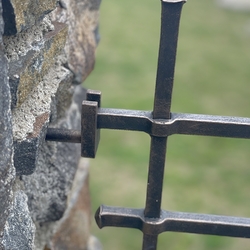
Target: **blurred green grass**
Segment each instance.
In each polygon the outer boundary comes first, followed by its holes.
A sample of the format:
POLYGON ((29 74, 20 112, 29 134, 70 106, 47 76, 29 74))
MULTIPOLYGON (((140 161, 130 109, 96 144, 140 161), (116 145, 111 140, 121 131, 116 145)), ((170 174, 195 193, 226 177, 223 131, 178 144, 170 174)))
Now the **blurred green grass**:
MULTIPOLYGON (((181 112, 250 117, 250 69, 250 34, 246 31, 249 24, 250 14, 233 12, 219 9, 213 1, 190 0, 183 7, 180 29, 173 97, 172 112, 181 112)), ((249 192, 250 182, 250 142, 246 140, 206 137, 176 135, 169 137, 162 207, 167 210, 218 214, 250 217, 250 196, 249 192)), ((147 0, 141 1, 126 1, 104 0, 101 6, 100 30, 101 40, 97 51, 96 66, 94 71, 84 84, 88 88, 102 90, 102 106, 106 107, 145 110, 152 110, 158 51, 160 22, 160 1, 147 0)), ((145 206, 148 160, 150 139, 148 135, 137 132, 114 131, 102 130, 100 143, 96 159, 91 160, 90 180, 93 214, 100 204, 140 208, 145 206)), ((169 249, 173 250, 194 249, 200 250, 215 249, 238 249, 245 250, 250 248, 250 240, 176 233, 162 233, 159 238, 158 250, 169 249)), ((93 232, 102 242, 105 250, 141 249, 142 233, 133 229, 110 228, 98 229, 93 221, 93 232)))

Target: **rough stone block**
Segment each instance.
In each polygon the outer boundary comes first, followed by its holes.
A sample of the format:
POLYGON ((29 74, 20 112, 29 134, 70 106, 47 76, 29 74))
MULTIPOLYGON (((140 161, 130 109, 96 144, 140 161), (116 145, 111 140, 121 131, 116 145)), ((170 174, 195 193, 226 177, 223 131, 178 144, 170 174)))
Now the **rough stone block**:
MULTIPOLYGON (((4 24, 2 17, 0 14, 0 117, 1 117, 0 122, 0 202, 0 249, 3 249, 2 240, 1 240, 8 215, 9 215, 13 197, 12 188, 15 177, 15 171, 13 163, 13 150, 12 146, 13 142, 12 133, 12 127, 11 118, 12 118, 10 106, 11 98, 10 94, 10 90, 8 80, 8 65, 7 60, 3 52, 2 36, 4 24)), ((0 1, 0 13, 2 12, 2 6, 0 1)))
POLYGON ((37 23, 42 20, 44 16, 56 8, 57 0, 21 0, 23 1, 17 0, 2 0, 3 6, 3 17, 5 22, 5 26, 4 31, 5 35, 13 35, 29 28, 37 23))
POLYGON ((93 68, 95 51, 98 40, 98 9, 100 4, 100 0, 22 0, 0 1, 0 138, 0 230, 0 249, 27 250, 44 250, 50 241, 55 249, 63 249, 62 242, 70 249, 95 249, 99 242, 89 235, 90 211, 87 176, 87 169, 80 169, 75 175, 80 157, 80 144, 49 142, 44 141, 47 126, 80 130, 80 110, 85 91, 79 86, 75 87, 72 83, 81 83, 93 68), (3 20, 1 16, 1 2, 4 6, 5 29, 3 20), (57 1, 59 6, 53 14, 46 15, 55 8, 57 1), (64 239, 62 235, 71 237, 75 242, 64 239), (2 35, 5 30, 6 37, 2 40, 2 35), (75 182, 71 191, 74 176, 75 182), (54 23, 50 21, 53 16, 54 23))
POLYGON ((51 113, 50 122, 52 124, 60 119, 64 118, 66 113, 70 106, 71 105, 74 92, 74 86, 72 86, 73 77, 73 73, 70 73, 61 81, 58 87, 58 89, 54 97, 52 97, 51 113))
MULTIPOLYGON (((51 236, 56 222, 61 219, 67 206, 67 197, 70 191, 77 167, 80 156, 80 145, 72 143, 46 142, 41 146, 36 165, 36 170, 32 175, 22 176, 22 182, 24 186, 24 190, 28 197, 28 202, 30 213, 34 222, 36 222, 36 227, 35 250, 44 250, 45 245, 51 236)), ((53 123, 54 127, 74 129, 80 129, 80 113, 79 111, 83 97, 85 96, 85 91, 79 86, 77 86, 74 94, 73 101, 66 113, 66 115, 53 123)))
POLYGON ((61 0, 61 5, 54 11, 52 13, 53 20, 56 20, 68 24, 68 38, 66 43, 65 50, 67 57, 68 61, 68 65, 70 69, 74 74, 74 82, 77 84, 82 83, 93 69, 95 60, 95 52, 97 44, 99 40, 98 29, 98 24, 99 10, 100 0, 61 0))
POLYGON ((49 242, 46 247, 47 250, 72 250, 70 249, 79 250, 101 250, 102 246, 96 237, 90 235, 90 218, 91 214, 90 207, 89 181, 89 164, 88 160, 82 158, 79 163, 77 171, 73 182, 72 187, 67 199, 67 207, 63 216, 57 223, 49 242))
POLYGON ((66 78, 70 81, 71 77, 70 71, 61 66, 51 69, 48 73, 38 85, 37 87, 33 89, 28 97, 21 105, 21 106, 13 111, 13 131, 15 151, 14 158, 14 164, 16 168, 16 175, 28 175, 33 173, 36 167, 39 153, 42 145, 44 143, 47 126, 49 122, 51 111, 52 98, 57 93, 59 84, 62 83, 67 84, 66 78))
POLYGON ((87 246, 89 238, 90 224, 90 200, 88 180, 88 166, 87 161, 82 159, 78 167, 71 190, 68 196, 67 203, 67 207, 65 212, 62 218, 58 223, 53 236, 51 240, 50 248, 54 250, 66 250, 70 249, 81 250, 85 250, 87 246))
POLYGON ((35 226, 30 216, 27 204, 27 197, 23 191, 17 191, 14 196, 14 203, 9 215, 5 228, 2 242, 3 242, 4 249, 19 250, 34 250, 35 226))
POLYGON ((48 72, 48 71, 55 63, 56 58, 60 55, 65 45, 67 34, 67 25, 60 23, 53 23, 52 25, 46 17, 42 25, 32 27, 32 28, 15 36, 6 37, 4 38, 5 52, 9 60, 9 74, 12 99, 12 109, 22 104, 33 89, 43 78, 48 72), (49 28, 51 31, 45 33, 49 28))
MULTIPOLYGON (((66 206, 67 195, 71 187, 72 183, 77 167, 80 156, 80 145, 73 143, 45 142, 40 149, 36 166, 36 170, 31 176, 21 176, 25 187, 25 191, 29 198, 29 202, 28 202, 31 213, 34 220, 42 223, 59 220, 62 216, 66 206)), ((80 129, 80 112, 79 114, 80 104, 76 100, 85 93, 80 86, 78 86, 74 95, 74 100, 66 114, 67 114, 64 118, 57 121, 58 122, 53 125, 59 128, 80 129)))
POLYGON ((38 156, 40 147, 44 140, 46 133, 46 125, 48 124, 49 118, 49 113, 45 113, 35 118, 37 119, 35 121, 33 125, 33 132, 30 134, 28 136, 25 140, 20 141, 16 140, 14 142, 14 161, 16 169, 16 175, 20 176, 21 175, 29 175, 33 173, 34 172, 38 156))

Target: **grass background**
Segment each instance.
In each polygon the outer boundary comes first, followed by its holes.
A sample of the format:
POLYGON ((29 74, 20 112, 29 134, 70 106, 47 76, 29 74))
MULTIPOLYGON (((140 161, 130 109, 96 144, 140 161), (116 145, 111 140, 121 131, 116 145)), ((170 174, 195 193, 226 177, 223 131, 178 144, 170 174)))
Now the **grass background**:
MULTIPOLYGON (((173 97, 172 112, 182 112, 250 117, 250 50, 250 14, 234 12, 218 8, 214 1, 189 0, 183 7, 180 30, 173 97)), ((162 208, 167 210, 240 216, 250 216, 250 140, 174 135, 169 138, 166 165, 162 208)), ((131 0, 122 1, 112 0, 103 0, 101 7, 100 29, 101 39, 97 53, 95 69, 85 83, 85 87, 102 91, 102 107, 106 107, 145 110, 152 110, 160 28, 160 1, 150 0, 137 1, 131 0)), ((131 132, 102 130, 100 143, 96 159, 91 160, 90 180, 93 214, 100 204, 140 208, 144 207, 145 203, 150 137, 140 132, 131 132)), ((158 250, 209 249, 250 249, 250 240, 176 233, 168 233, 159 235, 158 250)), ((132 229, 110 228, 98 229, 93 219, 92 233, 100 239, 105 250, 141 249, 142 233, 132 229)))

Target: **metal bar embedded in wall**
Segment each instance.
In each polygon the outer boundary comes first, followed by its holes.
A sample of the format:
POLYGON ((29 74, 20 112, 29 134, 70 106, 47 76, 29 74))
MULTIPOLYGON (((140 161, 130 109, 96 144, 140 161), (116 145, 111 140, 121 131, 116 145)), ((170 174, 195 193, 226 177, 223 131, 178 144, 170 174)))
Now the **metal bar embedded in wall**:
POLYGON ((50 128, 48 130, 46 140, 81 143, 82 156, 94 158, 100 137, 100 129, 113 129, 139 131, 148 133, 151 137, 150 155, 147 186, 147 191, 145 208, 138 209, 102 206, 97 210, 95 217, 97 223, 100 228, 108 226, 134 228, 141 230, 143 233, 143 250, 156 250, 157 246, 157 239, 159 234, 167 231, 226 236, 250 238, 250 219, 246 218, 191 213, 173 212, 166 211, 161 209, 161 205, 164 171, 168 136, 175 134, 214 136, 237 138, 246 138, 250 139, 250 118, 245 118, 191 114, 171 113, 171 104, 178 35, 180 16, 184 0, 162 0, 161 33, 153 112, 146 111, 111 109, 106 109, 100 108, 101 96, 101 92, 89 90, 87 93, 87 100, 82 102, 82 114, 81 131, 65 130, 50 128))
MULTIPOLYGON (((234 138, 250 139, 250 118, 240 117, 221 116, 211 115, 191 114, 171 113, 171 119, 152 119, 152 112, 148 111, 125 110, 119 109, 109 109, 99 108, 97 115, 97 129, 106 129, 127 130, 144 132, 152 136, 163 137, 178 134, 195 135, 210 136, 234 138)), ((57 128, 48 128, 47 131, 46 140, 77 143, 81 143, 81 132, 76 130, 63 129, 57 128)))

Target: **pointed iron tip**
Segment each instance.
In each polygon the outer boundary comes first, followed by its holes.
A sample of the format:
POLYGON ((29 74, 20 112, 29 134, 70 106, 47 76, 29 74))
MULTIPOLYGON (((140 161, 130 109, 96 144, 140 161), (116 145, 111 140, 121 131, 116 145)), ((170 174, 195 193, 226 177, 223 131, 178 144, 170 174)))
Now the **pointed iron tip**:
POLYGON ((100 229, 103 228, 101 215, 103 208, 102 210, 103 206, 102 204, 97 210, 95 214, 95 217, 96 223, 100 229))
POLYGON ((162 0, 163 2, 174 3, 182 2, 186 2, 188 0, 162 0))

